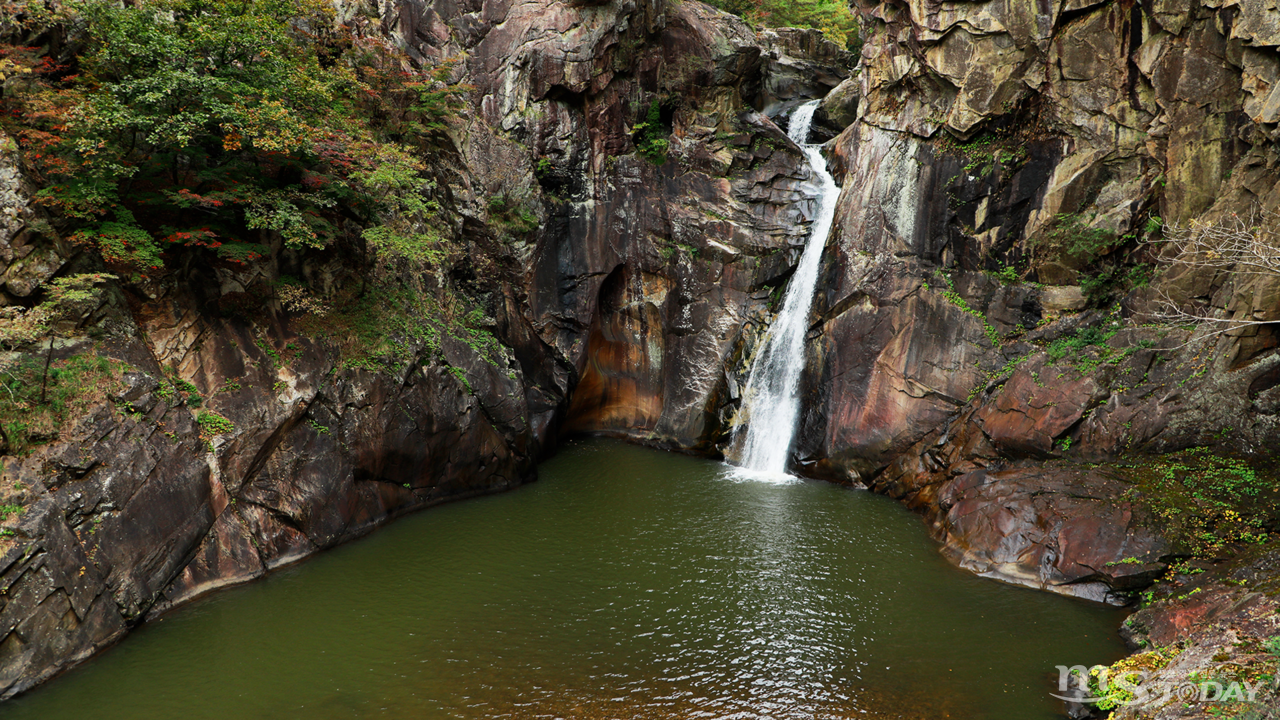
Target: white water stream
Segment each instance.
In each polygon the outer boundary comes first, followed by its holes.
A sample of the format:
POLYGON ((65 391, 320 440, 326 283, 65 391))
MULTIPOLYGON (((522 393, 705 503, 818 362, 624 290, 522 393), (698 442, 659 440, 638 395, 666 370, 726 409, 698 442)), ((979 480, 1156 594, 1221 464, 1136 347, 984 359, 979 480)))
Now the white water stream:
POLYGON ((820 184, 818 210, 798 265, 787 289, 781 310, 769 329, 764 345, 753 361, 743 399, 740 421, 734 435, 732 451, 736 464, 754 476, 784 477, 800 411, 799 384, 805 365, 804 340, 820 267, 821 255, 831 228, 839 192, 818 146, 807 143, 814 113, 820 102, 815 100, 795 108, 788 127, 788 136, 800 146, 820 184))

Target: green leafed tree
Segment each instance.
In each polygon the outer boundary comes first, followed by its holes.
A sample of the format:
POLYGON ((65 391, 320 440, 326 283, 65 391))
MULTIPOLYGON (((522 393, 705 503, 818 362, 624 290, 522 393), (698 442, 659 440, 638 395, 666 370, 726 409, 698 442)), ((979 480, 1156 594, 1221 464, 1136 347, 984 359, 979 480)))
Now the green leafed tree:
MULTIPOLYGON (((331 4, 322 0, 73 0, 57 23, 76 28, 83 47, 68 67, 9 51, 9 64, 29 70, 5 97, 7 130, 19 140, 30 173, 44 186, 38 200, 69 224, 73 241, 97 249, 111 267, 144 274, 163 270, 169 250, 191 248, 211 252, 227 262, 251 262, 279 245, 318 249, 330 243, 348 219, 363 227, 384 225, 393 215, 400 225, 430 224, 432 207, 401 198, 399 192, 420 193, 429 187, 412 146, 425 143, 458 108, 462 89, 440 72, 418 72, 381 42, 353 37, 335 25, 331 4)), ((401 243, 381 246, 384 253, 401 250, 401 243)))
POLYGON ((856 50, 860 45, 858 20, 845 0, 709 0, 709 4, 742 17, 756 27, 790 27, 815 28, 823 31, 827 38, 850 50, 856 50))

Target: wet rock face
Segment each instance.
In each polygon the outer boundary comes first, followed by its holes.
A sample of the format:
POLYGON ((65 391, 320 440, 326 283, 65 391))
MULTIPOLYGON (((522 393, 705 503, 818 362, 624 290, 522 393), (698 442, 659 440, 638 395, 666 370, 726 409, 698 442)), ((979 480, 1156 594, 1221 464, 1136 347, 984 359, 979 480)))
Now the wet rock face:
MULTIPOLYGON (((765 64, 764 78, 756 104, 768 113, 787 101, 799 98, 824 98, 837 86, 849 78, 849 70, 853 63, 847 52, 825 39, 819 31, 813 29, 780 28, 763 30, 759 36, 762 46, 765 64)), ((832 121, 837 132, 853 120, 849 118, 842 124, 837 118, 832 121)))
MULTIPOLYGON (((533 173, 541 185, 548 226, 528 255, 526 318, 580 377, 565 420, 565 431, 608 433, 668 446, 709 450, 724 431, 720 406, 727 388, 724 368, 741 352, 740 331, 744 323, 760 321, 771 287, 784 279, 791 263, 790 249, 803 243, 808 220, 796 203, 806 197, 809 171, 802 155, 771 120, 752 106, 826 92, 823 83, 789 84, 774 80, 800 72, 838 83, 851 59, 814 33, 783 31, 756 35, 741 21, 694 2, 665 7, 609 5, 572 32, 584 34, 578 43, 553 35, 528 44, 521 29, 546 26, 536 8, 515 10, 477 45, 474 75, 493 78, 481 91, 480 106, 493 135, 486 143, 521 143, 540 159, 533 173), (639 157, 634 129, 655 102, 670 134, 666 159, 639 157), (526 95, 507 91, 512 84, 530 89, 526 95)), ((511 187, 509 167, 478 180, 496 189, 511 187)))
MULTIPOLYGON (((1273 406, 1250 395, 1250 385, 1266 386, 1277 358, 1247 331, 1207 348, 1175 349, 1176 341, 1125 331, 1107 342, 1130 353, 1083 373, 1065 368, 1019 338, 1043 346, 1101 318, 1089 314, 1036 329, 1045 320, 1086 307, 1073 269, 1041 268, 1043 288, 1000 284, 988 272, 1026 257, 1026 243, 1059 213, 1086 213, 1089 223, 1120 233, 1134 230, 1144 210, 1174 218, 1247 209, 1254 197, 1275 208, 1273 160, 1267 147, 1240 145, 1259 126, 1228 110, 1252 81, 1233 54, 1215 9, 1187 9, 1179 28, 1160 27, 1140 7, 1096 6, 1073 8, 1060 19, 1055 9, 1002 3, 931 6, 881 1, 862 5, 875 26, 864 49, 858 120, 831 147, 845 186, 810 345, 810 408, 797 451, 813 473, 863 481, 926 513, 949 555, 971 569, 1024 584, 1099 598, 1131 584, 1101 570, 1094 578, 1080 569, 1119 559, 1127 532, 1152 540, 1128 514, 1105 501, 1124 487, 1073 468, 1072 459, 1106 460, 1127 452, 1167 450, 1210 441, 1209 427, 1232 427, 1244 448, 1277 444, 1273 406), (1153 193, 1159 168, 1198 162, 1204 182, 1182 178, 1177 192, 1153 193), (1175 114, 1207 127, 1230 120, 1232 130, 1175 140, 1167 123, 1175 114), (1061 528, 1093 526, 1100 517, 1100 548, 1061 542, 1061 528), (1218 86, 1193 91, 1192 65, 1218 78, 1218 86), (1140 45, 1153 53, 1128 65, 1124 56, 1140 45), (1217 167, 1217 161, 1236 166, 1229 182, 1217 167), (1199 193, 1214 194, 1212 208, 1199 193)), ((1186 297, 1207 296, 1226 312, 1270 312, 1275 303, 1250 281, 1225 290, 1221 278, 1179 272, 1164 282, 1186 297)), ((1140 294, 1127 300, 1127 311, 1139 312, 1147 300, 1140 294)))
MULTIPOLYGON (((274 361, 259 338, 224 327, 224 336, 187 356, 184 366, 202 386, 217 387, 222 378, 238 377, 239 390, 213 393, 206 407, 234 421, 235 429, 216 438, 213 470, 218 480, 218 519, 153 613, 220 585, 261 575, 264 571, 360 535, 394 515, 447 499, 503 490, 525 481, 532 471, 531 450, 539 440, 529 424, 529 403, 522 398, 520 374, 500 372, 472 349, 456 341, 444 351, 452 367, 461 369, 467 383, 440 366, 411 364, 398 376, 336 368, 304 338, 284 336, 302 348, 287 356, 287 366, 274 361), (274 395, 256 388, 273 387, 274 395)), ((191 330, 207 338, 217 333, 197 319, 191 330)))
POLYGON ((4 693, 17 693, 112 642, 141 620, 217 587, 258 577, 265 571, 365 533, 398 514, 449 499, 510 488, 530 478, 540 438, 531 426, 519 371, 499 372, 465 345, 444 350, 452 367, 464 369, 470 388, 439 364, 409 364, 399 377, 337 367, 331 353, 281 326, 265 332, 207 315, 177 301, 166 308, 151 307, 136 335, 62 352, 100 353, 124 361, 128 369, 103 403, 61 428, 58 440, 22 457, 4 457, 3 488, 23 488, 17 497, 5 499, 24 508, 12 536, 0 539, 1 624, 5 629, 4 693), (173 368, 206 399, 197 412, 168 384, 166 368, 173 368), (230 422, 216 432, 196 422, 210 412, 230 422))
POLYGON ((1026 161, 1018 167, 990 166, 980 178, 972 161, 923 140, 869 125, 863 118, 832 142, 836 167, 845 174, 836 227, 825 257, 825 278, 814 306, 821 334, 810 346, 808 387, 812 398, 798 446, 799 459, 823 475, 854 479, 870 477, 925 434, 957 413, 980 378, 1004 362, 993 350, 1001 338, 1033 328, 1043 314, 1039 292, 1026 287, 1005 287, 980 272, 984 259, 1016 242, 1044 191, 1061 146, 1049 140, 1026 145, 1026 161))
MULTIPOLYGON (((1161 526, 1146 515, 1132 484, 1110 465, 1119 458, 1220 442, 1211 429, 1231 415, 1244 442, 1276 432, 1269 418, 1247 393, 1248 386, 1278 362, 1269 358, 1232 371, 1224 357, 1209 371, 1209 349, 1202 349, 1203 356, 1153 329, 1118 330, 1099 345, 1081 347, 1057 359, 1033 343, 1080 337, 1060 321, 1003 347, 1004 365, 986 374, 958 415, 926 434, 868 482, 871 488, 897 498, 926 517, 945 554, 965 568, 1006 581, 1097 600, 1122 600, 1158 577, 1173 558, 1184 552, 1163 539, 1161 526), (1250 426, 1238 421, 1252 414, 1263 420, 1250 426)), ((1085 313, 1074 320, 1085 327, 1098 319, 1085 313)))
POLYGON ((1128 603, 1129 597, 1122 592, 1143 588, 1158 577, 1164 566, 1158 562, 1170 549, 1150 526, 1150 519, 1130 503, 1117 500, 1126 486, 1095 472, 1030 468, 993 471, 979 469, 956 477, 939 490, 938 500, 944 552, 960 566, 986 577, 1102 602, 1128 603))

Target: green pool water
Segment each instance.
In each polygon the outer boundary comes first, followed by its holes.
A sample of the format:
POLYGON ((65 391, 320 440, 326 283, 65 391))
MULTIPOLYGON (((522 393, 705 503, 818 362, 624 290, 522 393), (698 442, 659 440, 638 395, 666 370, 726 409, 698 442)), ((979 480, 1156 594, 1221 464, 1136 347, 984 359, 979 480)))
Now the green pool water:
POLYGON ((950 718, 1012 720, 1059 717, 1055 666, 1112 662, 1125 652, 1115 630, 1123 616, 1113 609, 979 579, 943 561, 918 518, 886 498, 818 482, 770 483, 737 479, 719 463, 602 440, 578 440, 542 465, 538 482, 509 493, 434 508, 252 584, 217 593, 144 626, 109 651, 32 693, 0 705, 3 720, 239 718, 950 718))

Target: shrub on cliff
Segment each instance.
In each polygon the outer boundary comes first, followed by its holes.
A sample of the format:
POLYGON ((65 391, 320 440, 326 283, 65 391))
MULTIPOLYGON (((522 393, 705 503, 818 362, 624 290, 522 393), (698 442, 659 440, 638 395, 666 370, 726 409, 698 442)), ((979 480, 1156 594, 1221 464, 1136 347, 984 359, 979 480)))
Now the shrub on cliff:
POLYGON ((655 100, 649 105, 643 121, 637 122, 634 128, 634 139, 638 153, 652 163, 656 165, 661 165, 666 162, 668 156, 670 131, 661 121, 661 105, 655 100))
POLYGON ((1041 251, 1051 257, 1067 257, 1081 263, 1089 263, 1116 247, 1121 242, 1116 234, 1103 229, 1091 227, 1080 215, 1072 213, 1058 213, 1040 235, 1030 240, 1028 244, 1033 250, 1041 251))
POLYGON ((59 426, 71 401, 82 395, 85 383, 66 379, 76 375, 111 369, 105 357, 86 364, 88 356, 84 355, 54 364, 53 357, 58 323, 67 320, 75 320, 93 310, 100 301, 100 285, 116 277, 96 272, 62 276, 46 284, 44 301, 30 308, 12 304, 0 309, 0 349, 11 351, 0 356, 0 429, 0 453, 26 448, 31 435, 50 434, 59 426), (48 345, 37 355, 30 346, 46 340, 48 345))
POLYGON ((1076 213, 1059 213, 1038 234, 1028 239, 1026 245, 1033 255, 1033 261, 1045 280, 1044 266, 1053 264, 1072 269, 1075 281, 1079 284, 1092 307, 1103 307, 1113 300, 1117 293, 1145 286, 1150 280, 1150 267, 1135 247, 1136 233, 1120 235, 1105 229, 1091 226, 1088 218, 1076 213))

